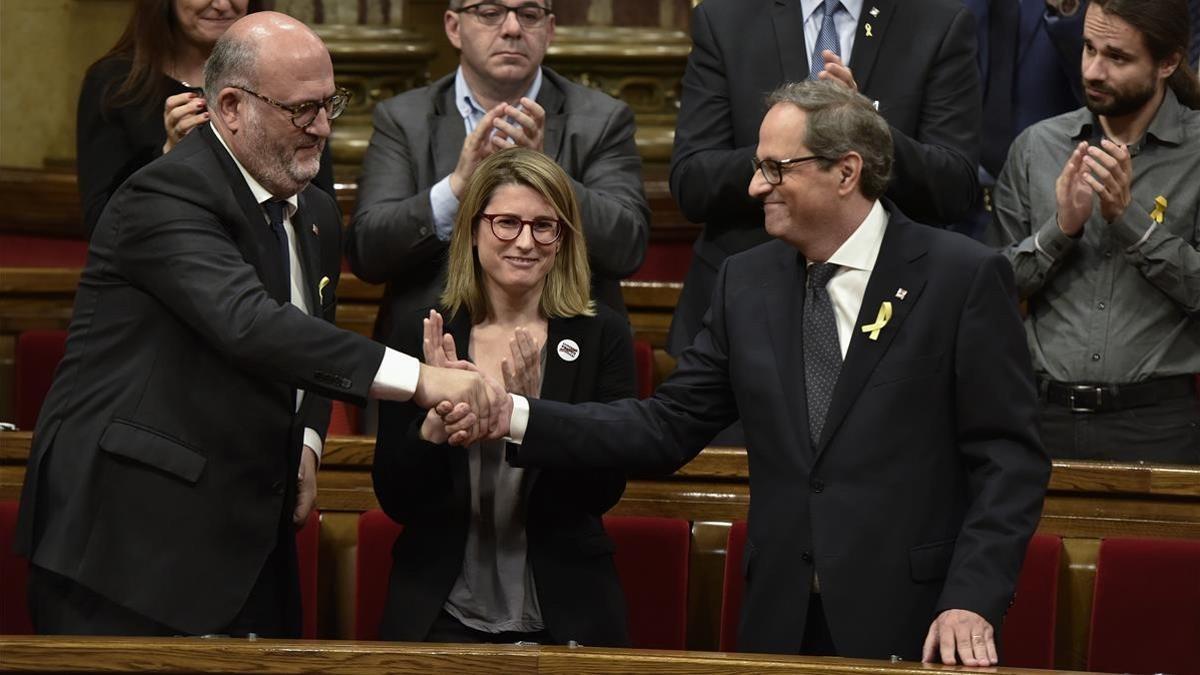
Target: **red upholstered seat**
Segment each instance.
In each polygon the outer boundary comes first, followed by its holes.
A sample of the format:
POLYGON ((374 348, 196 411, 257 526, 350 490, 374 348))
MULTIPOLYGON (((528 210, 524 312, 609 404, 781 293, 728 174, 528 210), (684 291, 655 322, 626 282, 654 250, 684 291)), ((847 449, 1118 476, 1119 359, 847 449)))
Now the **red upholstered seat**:
POLYGON ((32 635, 33 631, 27 600, 28 562, 25 558, 18 556, 12 551, 18 510, 18 501, 2 501, 0 505, 0 634, 11 635, 32 635))
POLYGON ((386 602, 389 577, 392 566, 392 548, 403 527, 395 522, 381 510, 375 509, 363 513, 359 519, 356 564, 355 613, 354 638, 360 640, 379 640, 379 629, 386 602))
POLYGON ((649 398, 653 394, 654 388, 653 378, 654 374, 654 366, 653 349, 648 341, 637 338, 634 343, 637 395, 639 399, 649 398))
POLYGON ((747 536, 747 527, 744 521, 734 522, 730 530, 727 541, 722 594, 722 605, 720 618, 719 641, 719 651, 736 651, 737 634, 744 589, 744 578, 742 568, 743 553, 747 536))
POLYGON ((1060 536, 1035 534, 1030 541, 1018 581, 1014 603, 1006 615, 1002 632, 1001 664, 1008 667, 1042 668, 1049 669, 1054 667, 1057 599, 1062 546, 1060 536))
POLYGON ((690 523, 684 519, 656 517, 604 516, 604 527, 616 545, 615 560, 629 615, 628 625, 632 645, 637 648, 660 649, 686 649, 688 567, 690 550, 690 523))
POLYGON ((1135 673, 1200 673, 1200 540, 1108 538, 1101 542, 1094 589, 1087 669, 1095 671, 1135 673))
POLYGON ((359 421, 361 412, 358 407, 336 399, 332 404, 328 435, 356 435, 360 433, 359 421))
POLYGON ((39 412, 53 380, 54 373, 65 352, 67 332, 63 330, 31 330, 20 333, 16 342, 14 357, 15 362, 13 399, 14 403, 15 422, 20 429, 31 430, 35 427, 39 412))
POLYGON ((651 241, 648 246, 642 266, 629 278, 634 281, 682 282, 686 276, 693 254, 693 241, 651 241))
POLYGON ((313 639, 317 638, 318 571, 319 547, 320 513, 315 508, 303 527, 296 533, 296 542, 298 561, 298 571, 301 593, 302 625, 302 638, 313 639))

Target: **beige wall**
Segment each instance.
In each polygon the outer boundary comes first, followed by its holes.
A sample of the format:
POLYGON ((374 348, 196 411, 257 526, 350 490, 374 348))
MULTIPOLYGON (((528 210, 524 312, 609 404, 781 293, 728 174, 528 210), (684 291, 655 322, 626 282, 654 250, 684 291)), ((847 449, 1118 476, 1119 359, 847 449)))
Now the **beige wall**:
POLYGON ((85 69, 113 44, 123 28, 130 10, 130 0, 0 0, 0 166, 39 167, 46 161, 72 161, 75 154, 75 113, 79 88, 85 69))

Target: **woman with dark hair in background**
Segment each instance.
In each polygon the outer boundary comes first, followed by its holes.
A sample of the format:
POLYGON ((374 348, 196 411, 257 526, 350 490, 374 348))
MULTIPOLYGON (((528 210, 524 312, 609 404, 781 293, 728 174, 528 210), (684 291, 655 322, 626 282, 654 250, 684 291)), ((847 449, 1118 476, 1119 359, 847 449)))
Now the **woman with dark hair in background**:
MULTIPOLYGON (((380 637, 401 641, 578 643, 594 646, 627 646, 626 610, 613 559, 613 546, 600 517, 620 499, 626 485, 623 473, 614 470, 528 470, 508 466, 502 439, 453 448, 437 432, 437 414, 410 403, 381 403, 373 472, 375 492, 384 511, 405 528, 394 546, 392 571, 380 637)), ((579 208, 567 175, 550 157, 525 148, 508 148, 482 161, 470 180, 454 224, 448 254, 448 282, 440 303, 448 318, 444 329, 438 312, 412 317, 412 331, 400 341, 410 354, 424 352, 426 363, 458 361, 457 343, 476 367, 516 394, 568 402, 609 401, 634 395, 632 340, 626 319, 590 299, 590 274, 579 208)))
MULTIPOLYGON (((193 128, 208 121, 208 112, 201 88, 204 84, 203 66, 215 43, 230 25, 247 13, 259 9, 257 0, 137 0, 129 21, 117 43, 88 70, 83 82, 78 108, 77 125, 78 180, 85 231, 89 239, 110 196, 133 172, 170 150, 193 128)), ((331 164, 327 153, 314 183, 333 194, 331 164)))

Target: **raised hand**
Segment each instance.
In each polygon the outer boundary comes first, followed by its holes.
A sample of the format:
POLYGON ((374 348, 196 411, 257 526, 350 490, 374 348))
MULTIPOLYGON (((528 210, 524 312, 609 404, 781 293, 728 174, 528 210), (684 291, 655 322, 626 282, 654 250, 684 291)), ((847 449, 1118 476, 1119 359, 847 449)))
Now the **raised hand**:
POLYGON ((431 309, 429 316, 423 320, 423 351, 426 363, 438 367, 450 367, 474 371, 478 369, 467 360, 458 357, 454 340, 451 334, 444 332, 444 322, 439 312, 431 309))
POLYGON ((543 152, 545 111, 541 106, 529 98, 521 98, 518 106, 503 104, 503 115, 496 118, 492 124, 500 133, 494 134, 491 140, 496 150, 514 146, 519 146, 543 152))
POLYGON ((1078 235, 1091 215, 1093 206, 1093 189, 1087 180, 1083 162, 1088 150, 1088 142, 1080 142, 1070 156, 1056 180, 1055 189, 1056 196, 1058 225, 1062 232, 1068 236, 1074 237, 1078 235))
POLYGON ((1126 146, 1115 143, 1107 139, 1102 139, 1100 147, 1093 146, 1087 147, 1087 154, 1083 156, 1083 163, 1087 170, 1084 174, 1084 179, 1099 198, 1101 213, 1106 222, 1111 222, 1122 216, 1131 202, 1131 185, 1133 172, 1130 155, 1126 146))
POLYGON ((514 331, 514 336, 509 343, 512 359, 502 359, 500 364, 506 390, 511 393, 522 395, 528 398, 538 398, 541 381, 540 369, 541 361, 540 348, 527 329, 520 327, 514 331))
POLYGON ((210 114, 207 109, 205 100, 201 95, 190 91, 168 97, 165 102, 163 117, 167 137, 162 149, 164 154, 168 152, 193 129, 209 120, 210 114))
POLYGON ((818 75, 818 79, 825 81, 831 81, 836 82, 854 91, 858 91, 857 85, 850 68, 844 64, 842 60, 837 54, 830 50, 823 50, 822 55, 824 62, 824 69, 818 75))
POLYGON ((492 138, 495 120, 503 116, 507 103, 497 105, 486 113, 474 130, 464 141, 456 167, 450 176, 450 188, 456 198, 462 199, 468 182, 480 162, 501 147, 506 147, 507 144, 497 147, 492 138))

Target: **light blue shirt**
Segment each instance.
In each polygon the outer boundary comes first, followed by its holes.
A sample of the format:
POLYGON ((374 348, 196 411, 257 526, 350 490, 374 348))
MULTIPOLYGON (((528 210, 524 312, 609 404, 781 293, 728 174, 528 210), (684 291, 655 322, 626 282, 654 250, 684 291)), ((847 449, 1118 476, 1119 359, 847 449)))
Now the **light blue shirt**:
MULTIPOLYGON (((834 21, 838 36, 842 61, 846 66, 850 67, 850 55, 854 45, 856 29, 863 8, 864 0, 841 0, 843 11, 837 12, 834 21)), ((817 39, 824 16, 824 0, 801 0, 801 6, 804 18, 803 24, 806 48, 810 59, 812 58, 812 51, 817 39)))
MULTIPOLYGON (((449 241, 459 204, 458 198, 454 195, 450 185, 449 174, 431 187, 430 196, 431 207, 434 219, 434 232, 441 241, 449 241)), ((460 65, 455 74, 455 102, 463 119, 466 135, 471 134, 488 111, 480 106, 467 84, 460 65)), ((538 68, 533 82, 525 97, 535 101, 542 85, 542 69, 538 68)))

